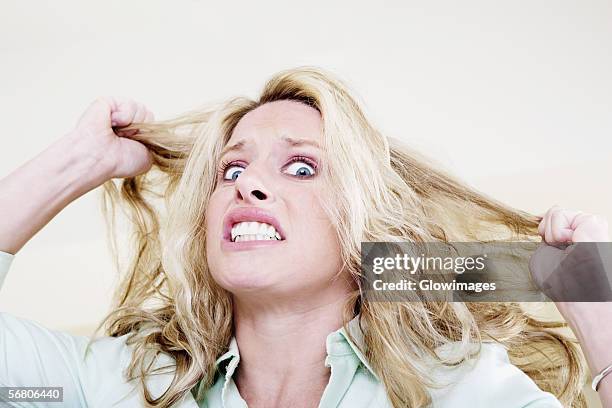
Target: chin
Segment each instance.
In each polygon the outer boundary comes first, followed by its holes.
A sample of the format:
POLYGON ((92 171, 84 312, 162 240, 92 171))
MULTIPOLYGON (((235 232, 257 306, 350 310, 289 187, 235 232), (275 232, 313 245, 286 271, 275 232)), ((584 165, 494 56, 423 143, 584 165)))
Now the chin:
POLYGON ((232 268, 227 269, 219 276, 215 276, 215 279, 220 286, 232 293, 255 290, 258 290, 275 285, 271 282, 269 272, 265 273, 259 272, 253 274, 253 267, 252 267, 238 269, 232 268))

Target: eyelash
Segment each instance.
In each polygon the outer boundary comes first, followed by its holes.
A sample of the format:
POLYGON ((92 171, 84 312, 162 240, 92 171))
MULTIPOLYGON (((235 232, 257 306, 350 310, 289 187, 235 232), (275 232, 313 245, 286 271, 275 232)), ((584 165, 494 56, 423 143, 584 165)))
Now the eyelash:
MULTIPOLYGON (((282 167, 285 167, 295 162, 303 161, 314 169, 316 175, 317 167, 318 167, 315 161, 308 157, 299 155, 298 156, 294 156, 282 167)), ((245 162, 232 160, 225 161, 225 160, 220 163, 217 174, 219 178, 223 179, 226 170, 230 167, 234 165, 240 165, 245 162)), ((308 177, 300 177, 303 178, 309 178, 314 176, 308 177)))

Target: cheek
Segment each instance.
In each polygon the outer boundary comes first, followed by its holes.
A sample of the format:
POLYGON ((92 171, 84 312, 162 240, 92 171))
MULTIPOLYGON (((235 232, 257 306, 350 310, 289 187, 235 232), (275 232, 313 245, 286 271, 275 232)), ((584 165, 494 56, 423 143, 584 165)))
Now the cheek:
POLYGON ((290 251, 279 264, 285 264, 288 268, 284 271, 278 271, 279 274, 288 275, 288 280, 293 281, 292 286, 299 288, 309 288, 322 290, 328 286, 341 267, 340 249, 338 239, 327 223, 315 223, 307 226, 302 239, 292 245, 290 251))
POLYGON ((209 201, 206 205, 205 215, 206 221, 206 233, 208 238, 220 231, 223 221, 224 207, 227 200, 223 195, 223 192, 217 191, 213 193, 209 201))
POLYGON ((217 192, 212 195, 206 206, 205 218, 206 240, 206 250, 208 262, 210 265, 210 261, 218 258, 218 254, 220 250, 220 242, 222 234, 222 228, 225 205, 224 197, 217 192))
POLYGON ((316 261, 319 259, 327 264, 336 264, 336 260, 340 258, 339 250, 340 244, 336 233, 330 223, 325 219, 317 222, 316 225, 313 225, 310 232, 311 236, 309 246, 311 250, 309 256, 313 257, 316 261))
POLYGON ((300 259, 303 265, 307 265, 308 272, 312 274, 329 276, 335 274, 340 266, 341 262, 340 255, 340 243, 336 232, 323 208, 316 198, 310 197, 301 197, 301 200, 295 200, 301 204, 294 209, 299 213, 293 213, 292 218, 296 241, 292 246, 293 256, 300 259))

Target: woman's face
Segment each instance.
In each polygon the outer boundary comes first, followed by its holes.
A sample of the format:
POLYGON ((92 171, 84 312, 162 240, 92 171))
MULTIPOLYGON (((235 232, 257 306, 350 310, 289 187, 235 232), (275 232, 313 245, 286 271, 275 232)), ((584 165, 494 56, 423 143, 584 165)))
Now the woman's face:
POLYGON ((226 147, 237 146, 222 155, 221 162, 225 168, 218 176, 218 183, 206 210, 207 255, 209 268, 216 282, 234 294, 294 296, 298 294, 320 293, 330 287, 331 279, 339 270, 341 263, 338 239, 320 203, 328 199, 317 167, 322 165, 323 152, 319 147, 322 141, 322 120, 318 111, 302 103, 282 100, 265 104, 245 115, 236 126, 226 147))

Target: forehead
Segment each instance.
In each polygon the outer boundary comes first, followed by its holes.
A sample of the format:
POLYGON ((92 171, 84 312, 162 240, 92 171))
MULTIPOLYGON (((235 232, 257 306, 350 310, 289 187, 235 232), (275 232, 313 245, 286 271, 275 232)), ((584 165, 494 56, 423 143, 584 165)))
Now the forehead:
POLYGON ((237 124, 229 141, 234 142, 242 140, 246 141, 254 137, 261 136, 275 136, 279 137, 285 135, 302 139, 310 139, 318 142, 322 136, 322 121, 319 112, 315 109, 301 102, 286 100, 267 103, 247 113, 237 124))

